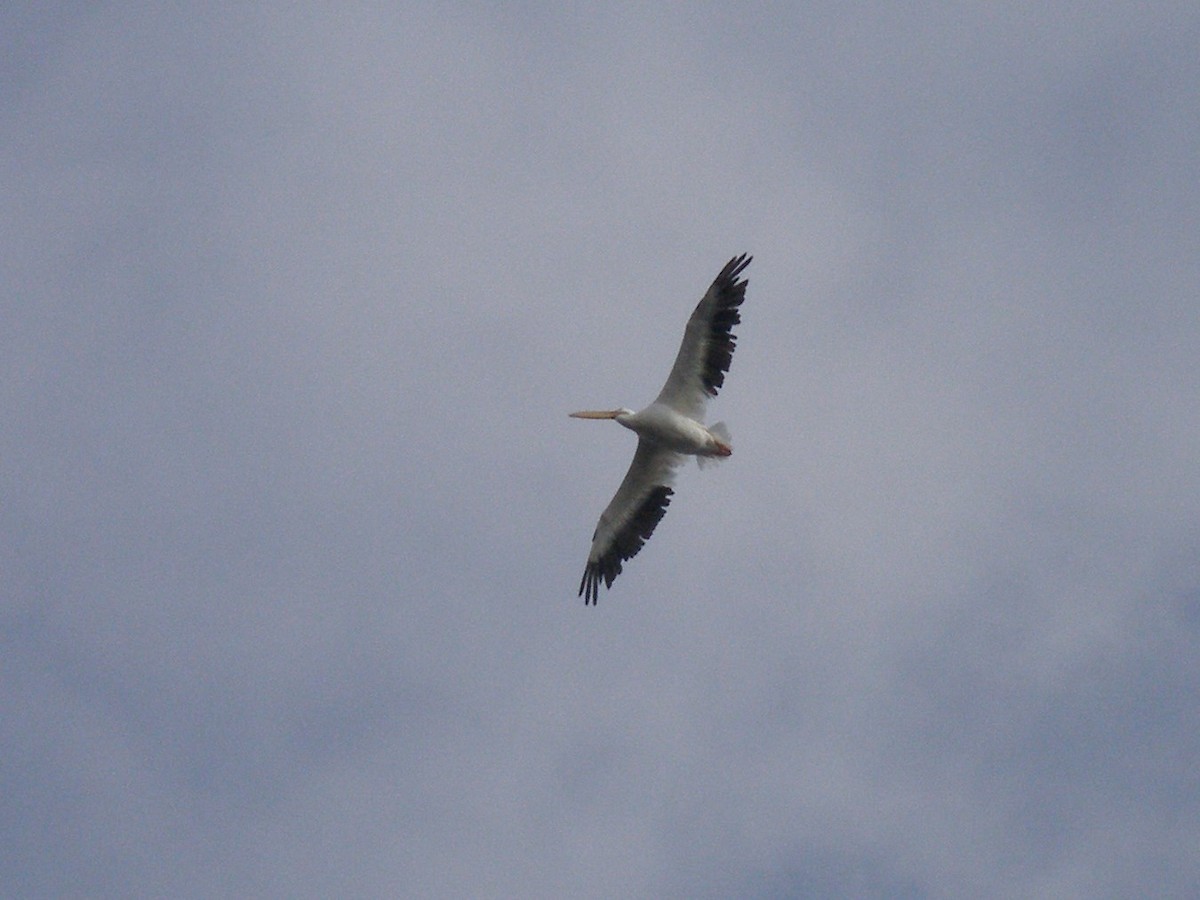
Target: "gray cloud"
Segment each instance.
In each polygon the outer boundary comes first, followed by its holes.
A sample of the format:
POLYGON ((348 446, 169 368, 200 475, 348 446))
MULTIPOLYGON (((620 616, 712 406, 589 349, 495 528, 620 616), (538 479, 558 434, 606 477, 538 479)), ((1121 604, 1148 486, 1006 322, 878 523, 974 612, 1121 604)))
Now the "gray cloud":
POLYGON ((0 605, 3 865, 5 895, 578 896, 1190 896, 1195 890, 1200 508, 1195 220, 1196 14, 1189 9, 1083 11, 1055 3, 1034 9, 868 16, 838 9, 677 17, 656 11, 227 9, 189 18, 98 7, 63 18, 7 13, 0 112, 4 308, 0 309, 0 605), (564 414, 587 405, 643 405, 658 391, 692 304, 728 257, 755 253, 738 356, 712 417, 730 420, 738 454, 715 472, 687 471, 660 531, 593 611, 573 597, 595 519, 628 464, 629 436, 564 414))

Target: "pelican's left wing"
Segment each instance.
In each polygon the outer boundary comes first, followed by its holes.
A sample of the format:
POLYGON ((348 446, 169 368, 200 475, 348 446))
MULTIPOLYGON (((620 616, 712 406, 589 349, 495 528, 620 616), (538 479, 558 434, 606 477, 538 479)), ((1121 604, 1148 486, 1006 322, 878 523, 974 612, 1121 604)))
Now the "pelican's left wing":
POLYGON ((639 443, 629 470, 613 498, 599 519, 578 594, 585 597, 585 604, 596 604, 601 580, 609 589, 622 568, 622 563, 636 555, 664 515, 673 493, 671 485, 674 470, 683 459, 681 455, 639 438, 639 443))
POLYGON ((753 259, 744 254, 730 260, 714 281, 689 318, 682 343, 671 371, 657 400, 696 421, 703 421, 705 407, 708 397, 715 397, 722 385, 736 345, 736 338, 731 329, 740 322, 739 308, 744 300, 747 281, 738 277, 753 259))

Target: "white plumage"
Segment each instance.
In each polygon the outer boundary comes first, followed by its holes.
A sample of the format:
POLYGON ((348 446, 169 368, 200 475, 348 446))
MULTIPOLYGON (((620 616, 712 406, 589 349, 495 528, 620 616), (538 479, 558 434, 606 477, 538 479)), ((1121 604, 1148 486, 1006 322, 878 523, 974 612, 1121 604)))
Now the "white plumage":
POLYGON ((707 428, 703 423, 707 400, 718 394, 737 342, 732 329, 739 322, 747 281, 737 279, 752 259, 744 254, 731 260, 720 272, 688 320, 683 341, 665 385, 654 402, 637 413, 625 408, 571 413, 576 418, 613 419, 640 435, 638 446, 627 474, 597 524, 579 592, 586 603, 596 604, 601 581, 610 589, 624 562, 636 555, 662 518, 673 494, 671 486, 674 470, 690 454, 702 463, 727 457, 733 453, 728 429, 721 422, 707 428))

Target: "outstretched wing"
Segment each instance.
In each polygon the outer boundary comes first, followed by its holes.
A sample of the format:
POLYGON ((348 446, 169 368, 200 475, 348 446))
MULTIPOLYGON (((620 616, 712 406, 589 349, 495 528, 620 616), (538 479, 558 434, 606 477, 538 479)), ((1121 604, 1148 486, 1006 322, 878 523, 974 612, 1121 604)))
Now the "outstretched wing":
POLYGON ((674 470, 682 460, 683 456, 640 438, 631 466, 612 500, 599 518, 579 591, 586 603, 596 604, 601 580, 609 589, 622 568, 622 563, 636 555, 664 515, 673 492, 670 486, 674 470))
POLYGON ((753 258, 744 254, 730 260, 714 281, 689 318, 682 343, 669 376, 657 399, 690 418, 702 422, 707 398, 716 396, 722 385, 736 345, 736 338, 731 329, 740 322, 739 306, 744 302, 747 281, 737 279, 753 258))

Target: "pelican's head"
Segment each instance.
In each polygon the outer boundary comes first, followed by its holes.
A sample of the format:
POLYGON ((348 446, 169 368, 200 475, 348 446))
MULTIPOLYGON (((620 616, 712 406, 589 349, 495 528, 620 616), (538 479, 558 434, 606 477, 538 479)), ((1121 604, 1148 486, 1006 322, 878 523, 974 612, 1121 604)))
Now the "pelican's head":
POLYGON ((621 407, 613 410, 603 411, 581 411, 568 414, 572 417, 587 419, 617 419, 622 416, 633 414, 633 410, 621 407))

